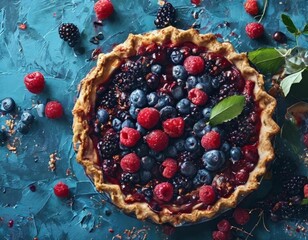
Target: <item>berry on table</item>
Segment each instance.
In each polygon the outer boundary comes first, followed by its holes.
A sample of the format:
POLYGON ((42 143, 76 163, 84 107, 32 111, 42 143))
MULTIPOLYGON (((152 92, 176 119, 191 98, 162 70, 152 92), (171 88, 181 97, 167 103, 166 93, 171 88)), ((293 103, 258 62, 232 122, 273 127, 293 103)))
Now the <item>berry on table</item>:
POLYGON ((0 105, 0 112, 8 113, 12 112, 15 108, 16 105, 14 100, 12 98, 8 97, 7 97, 3 99, 2 98, 0 105))
POLYGON ((199 197, 200 199, 204 204, 209 205, 214 203, 216 199, 216 194, 212 186, 208 185, 204 185, 200 187, 199 192, 199 197))
POLYGON ((201 142, 202 147, 207 150, 219 149, 219 148, 221 144, 221 137, 219 133, 215 131, 212 131, 208 132, 202 137, 201 142))
POLYGON ((74 47, 78 42, 80 39, 80 33, 78 28, 75 24, 71 23, 62 23, 59 27, 58 31, 59 33, 60 38, 67 42, 69 42, 68 43, 70 47, 74 47))
POLYGON ((122 158, 120 162, 120 165, 123 171, 130 173, 135 173, 140 169, 141 163, 140 159, 137 154, 133 153, 129 153, 122 158))
POLYGON ((178 169, 178 166, 177 161, 171 158, 168 158, 164 160, 161 166, 163 167, 162 174, 165 178, 171 179, 176 173, 178 169))
POLYGON ((120 135, 120 143, 125 146, 128 147, 132 147, 136 145, 139 140, 141 136, 139 132, 135 129, 127 127, 125 127, 121 130, 120 135))
POLYGON ((286 43, 287 41, 287 37, 283 32, 277 31, 273 34, 273 38, 276 42, 281 43, 286 43))
POLYGON ((112 2, 109 0, 100 0, 96 2, 94 6, 94 10, 99 21, 100 20, 104 20, 111 16, 114 11, 114 8, 112 2))
POLYGON ((257 22, 251 22, 253 23, 248 23, 246 26, 245 31, 246 29, 246 34, 247 34, 249 38, 254 39, 256 39, 262 37, 264 33, 264 28, 262 24, 257 22))
POLYGON ((231 225, 229 221, 225 219, 222 219, 221 221, 217 223, 217 227, 219 231, 225 232, 229 232, 231 229, 231 225))
POLYGON ((159 152, 163 150, 168 147, 169 140, 168 135, 164 132, 160 130, 153 130, 153 131, 149 133, 146 137, 146 141, 149 147, 155 151, 159 152))
POLYGON ((172 4, 168 2, 165 2, 163 6, 159 9, 155 20, 154 23, 155 24, 157 28, 163 28, 174 24, 175 23, 176 11, 172 4))
POLYGON ((45 116, 48 118, 53 119, 57 119, 62 117, 63 113, 63 108, 60 102, 56 101, 50 101, 46 104, 45 109, 45 116))
POLYGON ((27 89, 32 93, 37 94, 42 92, 45 86, 45 80, 43 74, 37 71, 27 74, 24 78, 24 83, 27 89))
POLYGON ((31 124, 34 120, 34 116, 28 111, 24 111, 21 116, 21 119, 20 119, 23 123, 27 125, 31 124))
POLYGON ((255 16, 259 13, 259 9, 258 5, 257 0, 247 0, 244 5, 245 11, 249 14, 255 16))
POLYGON ((188 99, 194 104, 198 106, 200 106, 205 105, 208 99, 208 97, 206 93, 200 89, 196 88, 192 88, 188 93, 188 99))
POLYGON ((164 182, 157 184, 154 189, 154 194, 157 199, 165 202, 169 202, 172 199, 174 191, 174 188, 172 184, 167 182, 164 182))
POLYGON ((189 74, 196 75, 202 73, 204 70, 205 64, 203 58, 202 58, 199 56, 188 56, 184 61, 184 67, 189 74))
POLYGON ((233 213, 233 217, 236 223, 240 225, 244 225, 249 221, 250 217, 249 211, 247 209, 237 208, 236 208, 233 213))
POLYGON ((27 134, 28 133, 30 129, 29 125, 28 125, 21 121, 20 120, 17 124, 16 129, 17 127, 17 131, 23 134, 27 134))
POLYGON ((159 111, 154 108, 143 108, 138 114, 137 118, 137 122, 143 127, 147 129, 151 129, 152 128, 158 123, 160 118, 160 114, 159 111))
POLYGON ((61 198, 65 198, 69 196, 69 190, 68 186, 64 183, 63 182, 59 182, 54 186, 53 191, 54 189, 54 193, 57 197, 61 198))
POLYGON ((213 240, 230 240, 231 238, 231 233, 229 232, 218 231, 214 231, 212 234, 212 236, 213 240))
POLYGON ((179 117, 175 118, 167 119, 167 120, 163 122, 163 126, 164 132, 168 134, 170 137, 175 138, 179 137, 183 135, 185 126, 185 122, 183 118, 182 117, 179 117))

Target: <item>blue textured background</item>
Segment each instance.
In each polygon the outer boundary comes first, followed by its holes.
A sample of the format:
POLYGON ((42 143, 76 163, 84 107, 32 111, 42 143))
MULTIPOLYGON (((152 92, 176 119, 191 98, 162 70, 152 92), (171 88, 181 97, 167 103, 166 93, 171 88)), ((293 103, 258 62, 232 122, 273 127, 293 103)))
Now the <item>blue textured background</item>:
MULTIPOLYGON (((215 228, 216 219, 212 222, 176 229, 174 234, 170 236, 163 234, 162 227, 146 222, 141 222, 125 215, 108 203, 104 203, 104 198, 96 193, 91 183, 85 175, 82 167, 75 163, 75 155, 71 145, 72 131, 72 117, 71 112, 77 92, 77 85, 96 62, 88 61, 94 48, 100 47, 104 53, 110 51, 113 45, 124 41, 129 33, 142 33, 155 29, 153 22, 159 3, 154 0, 112 0, 116 10, 111 18, 103 22, 104 26, 95 29, 93 23, 95 16, 93 10, 94 0, 0 0, 0 98, 13 97, 20 109, 31 108, 33 103, 40 102, 45 103, 47 99, 59 100, 65 108, 65 117, 60 120, 51 120, 39 117, 33 109, 36 119, 28 135, 14 134, 20 140, 16 153, 12 153, 4 146, 0 148, 0 239, 57 239, 111 239, 118 234, 124 239, 143 239, 144 234, 149 239, 210 239, 211 233, 215 228), (82 39, 86 52, 82 54, 76 54, 58 37, 58 26, 63 22, 74 22, 82 33, 82 39), (31 71, 39 71, 44 74, 47 86, 42 94, 34 95, 26 91, 22 78, 31 71), (72 198, 62 201, 53 195, 52 188, 60 180, 66 182, 70 188, 72 198), (52 172, 48 170, 49 155, 55 151, 60 159, 56 164, 56 171, 52 172), (99 47, 88 42, 92 36, 96 35, 99 31, 103 32, 105 38, 100 42, 99 47), (27 23, 27 30, 21 30, 17 27, 21 23, 27 23), (33 183, 36 187, 36 191, 32 193, 28 187, 33 183), (14 226, 10 229, 7 222, 14 219, 14 226), (113 210, 110 216, 105 215, 108 209, 113 210), (125 229, 132 230, 131 235, 125 233, 125 229), (113 228, 114 234, 108 231, 113 228)), ((263 21, 266 31, 265 38, 258 41, 249 40, 244 31, 245 25, 254 19, 243 10, 243 0, 204 0, 200 6, 196 8, 187 0, 170 1, 178 11, 178 26, 186 30, 193 23, 200 24, 200 33, 211 32, 221 35, 221 40, 230 40, 239 51, 250 51, 262 46, 278 46, 272 41, 271 34, 277 30, 286 31, 280 20, 280 14, 286 11, 295 21, 298 26, 303 26, 307 21, 307 0, 270 0, 267 12, 263 21), (193 18, 192 12, 200 12, 197 20, 193 18), (226 22, 231 23, 228 28, 226 22)), ((295 233, 286 230, 286 225, 295 226, 297 222, 288 223, 282 222, 274 224, 270 223, 270 234, 260 226, 256 231, 256 239, 307 239, 304 233, 295 233)), ((0 116, 0 125, 3 125, 10 116, 0 116)), ((300 37, 300 44, 307 47, 307 39, 300 37)), ((295 46, 291 35, 290 38, 286 47, 295 46)))

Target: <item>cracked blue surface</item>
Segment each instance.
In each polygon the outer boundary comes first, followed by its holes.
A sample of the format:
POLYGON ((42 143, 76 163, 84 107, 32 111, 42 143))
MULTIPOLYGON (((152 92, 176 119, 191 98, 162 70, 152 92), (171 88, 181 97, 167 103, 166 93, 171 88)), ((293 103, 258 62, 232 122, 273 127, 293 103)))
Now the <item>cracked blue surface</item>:
MULTIPOLYGON (((124 233, 125 229, 135 229, 135 239, 141 239, 146 231, 148 239, 191 239, 192 233, 195 239, 209 239, 215 226, 215 222, 177 229, 172 236, 164 235, 161 227, 147 222, 141 222, 124 214, 106 201, 105 197, 97 193, 81 167, 75 161, 75 154, 71 145, 72 131, 72 117, 71 112, 77 93, 77 86, 80 81, 96 63, 88 60, 93 50, 100 46, 103 52, 109 52, 114 45, 123 42, 130 33, 142 33, 156 29, 153 23, 158 6, 157 0, 113 0, 115 11, 111 18, 105 21, 103 27, 94 28, 93 23, 95 16, 93 10, 94 0, 9 0, 0 0, 0 99, 10 96, 14 98, 19 110, 15 113, 20 115, 20 110, 30 108, 37 102, 45 103, 47 99, 57 99, 64 105, 65 115, 61 120, 50 120, 39 116, 34 109, 35 121, 28 135, 14 134, 20 141, 16 153, 8 151, 6 147, 0 147, 0 239, 60 239, 111 239, 119 233, 123 239, 133 239, 124 233), (59 39, 57 27, 63 22, 74 22, 81 32, 85 54, 75 53, 66 43, 59 39), (42 94, 34 95, 26 91, 22 78, 31 71, 41 71, 46 78, 46 88, 42 94), (71 198, 63 200, 54 196, 52 188, 59 181, 64 181, 70 188, 71 198), (56 170, 53 172, 48 169, 49 154, 56 152, 59 159, 56 163, 56 170), (97 47, 88 41, 101 30, 105 37, 97 47), (27 23, 27 30, 22 30, 17 27, 21 23, 27 23), (14 226, 10 229, 7 222, 14 219, 14 226), (28 186, 36 185, 36 191, 32 192, 28 186), (111 210, 111 215, 106 214, 106 210, 111 210), (113 228, 114 234, 108 231, 113 228)), ((298 26, 303 26, 307 21, 307 4, 306 0, 290 1, 286 0, 276 1, 269 1, 269 7, 263 22, 266 30, 265 38, 259 41, 250 41, 243 31, 246 24, 254 19, 243 11, 243 1, 235 0, 204 0, 200 6, 196 8, 187 0, 170 1, 178 11, 178 27, 188 29, 193 23, 200 24, 200 33, 212 32, 221 36, 220 41, 227 40, 233 43, 238 51, 249 51, 264 46, 278 46, 271 38, 272 33, 277 30, 286 31, 278 17, 285 10, 293 18, 298 26), (199 19, 193 19, 192 12, 199 12, 199 19), (231 26, 226 26, 227 21, 231 26)), ((259 226, 255 239, 307 239, 304 235, 289 238, 284 229, 286 224, 281 222, 270 226, 271 232, 267 233, 259 226)), ((307 47, 307 39, 301 36, 299 44, 307 47)), ((10 116, 0 116, 0 125, 2 126, 10 116)), ((293 46, 292 35, 287 35, 290 39, 287 47, 293 46)))

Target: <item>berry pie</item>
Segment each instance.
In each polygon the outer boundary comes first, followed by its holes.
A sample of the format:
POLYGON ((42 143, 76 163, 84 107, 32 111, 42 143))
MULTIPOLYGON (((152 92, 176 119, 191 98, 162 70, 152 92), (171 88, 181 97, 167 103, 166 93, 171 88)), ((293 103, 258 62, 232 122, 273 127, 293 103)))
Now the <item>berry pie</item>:
POLYGON ((127 213, 133 213, 140 219, 150 219, 157 223, 170 223, 176 226, 185 223, 192 223, 215 217, 227 209, 235 207, 240 200, 258 187, 261 177, 265 174, 267 165, 274 159, 274 153, 270 138, 280 130, 271 117, 277 102, 263 90, 263 78, 257 71, 250 67, 246 54, 237 54, 230 43, 219 43, 213 34, 202 35, 192 29, 185 31, 170 27, 140 35, 130 35, 125 42, 115 47, 112 52, 99 55, 97 65, 80 83, 80 93, 73 110, 74 119, 73 128, 74 135, 73 140, 77 154, 77 161, 84 166, 86 173, 93 181, 98 191, 107 193, 114 204, 127 213), (230 120, 214 125, 210 123, 212 109, 224 100, 233 96, 241 96, 244 102, 242 110, 238 115, 230 120))

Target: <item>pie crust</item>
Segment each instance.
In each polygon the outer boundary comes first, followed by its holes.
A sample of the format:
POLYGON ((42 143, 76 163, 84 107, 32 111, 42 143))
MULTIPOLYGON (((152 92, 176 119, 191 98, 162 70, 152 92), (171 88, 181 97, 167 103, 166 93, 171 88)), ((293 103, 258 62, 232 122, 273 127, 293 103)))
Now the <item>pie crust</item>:
POLYGON ((136 217, 141 220, 148 219, 160 224, 165 223, 170 223, 176 227, 185 223, 194 223, 206 219, 211 219, 228 209, 236 207, 240 200, 258 188, 261 178, 265 174, 267 165, 274 159, 274 151, 271 141, 272 136, 278 132, 279 128, 272 118, 276 103, 275 99, 266 93, 263 88, 264 83, 263 76, 250 66, 247 57, 245 53, 236 53, 232 45, 227 42, 219 43, 214 34, 199 34, 195 29, 181 30, 171 27, 167 28, 151 32, 141 35, 136 35, 130 34, 127 40, 123 43, 116 46, 111 53, 104 54, 100 54, 98 58, 97 64, 80 83, 79 89, 80 93, 73 109, 74 122, 73 123, 73 141, 75 149, 77 152, 77 161, 84 166, 86 173, 93 181, 98 191, 108 193, 113 203, 126 213, 135 213, 136 217), (96 94, 97 86, 101 85, 106 82, 111 75, 121 64, 122 60, 137 55, 137 51, 140 47, 154 43, 159 45, 167 42, 179 44, 187 42, 191 42, 199 46, 203 46, 210 52, 221 54, 237 67, 240 71, 244 79, 248 79, 256 83, 253 91, 255 97, 255 101, 259 103, 261 123, 258 146, 259 160, 254 170, 250 172, 248 181, 243 185, 237 186, 233 193, 229 197, 218 199, 215 204, 209 208, 204 210, 200 210, 193 207, 191 213, 172 213, 166 207, 159 212, 153 212, 146 202, 136 202, 129 204, 124 199, 128 197, 121 192, 120 185, 105 183, 102 170, 97 163, 99 162, 99 158, 93 142, 89 135, 90 128, 89 123, 91 112, 96 101, 96 94))

